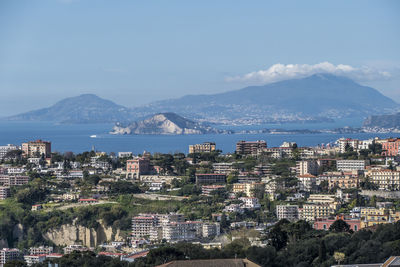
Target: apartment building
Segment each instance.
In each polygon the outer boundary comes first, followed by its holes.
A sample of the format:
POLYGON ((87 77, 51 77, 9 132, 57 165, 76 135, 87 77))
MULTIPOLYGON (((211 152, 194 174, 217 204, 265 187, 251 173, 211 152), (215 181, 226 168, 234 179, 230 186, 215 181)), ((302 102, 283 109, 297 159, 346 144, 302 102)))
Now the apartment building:
POLYGON ((213 167, 214 173, 221 174, 229 175, 231 173, 237 170, 233 167, 233 163, 213 163, 213 167))
POLYGON ((242 155, 257 155, 258 151, 258 150, 262 149, 261 150, 267 147, 267 145, 266 141, 262 140, 257 140, 259 141, 240 141, 236 143, 236 153, 242 155))
POLYGON ((296 175, 298 176, 307 174, 316 175, 318 174, 318 166, 317 161, 313 160, 304 160, 302 161, 297 161, 296 164, 296 175))
POLYGON ((137 238, 145 237, 149 237, 152 230, 160 224, 160 217, 154 214, 141 214, 138 216, 136 216, 132 218, 132 237, 137 238))
POLYGON ((131 152, 118 152, 118 157, 121 158, 127 158, 132 157, 133 153, 131 152))
POLYGON ((216 150, 216 144, 213 142, 206 142, 202 144, 199 144, 189 145, 189 154, 198 153, 209 153, 216 150))
POLYGON ((382 208, 368 207, 362 207, 360 212, 361 222, 361 228, 368 227, 380 224, 392 223, 396 222, 400 220, 400 212, 390 208, 380 207, 382 208))
POLYGON ((40 157, 43 155, 45 159, 51 158, 51 142, 45 141, 43 141, 39 139, 40 140, 25 142, 27 143, 22 143, 22 147, 23 155, 24 156, 28 158, 40 157))
POLYGON ((328 182, 329 189, 336 187, 343 189, 358 188, 359 182, 359 177, 357 174, 349 173, 340 173, 338 174, 324 174, 317 177, 326 179, 328 182))
POLYGON ((351 171, 356 170, 354 171, 360 170, 364 170, 368 162, 365 160, 337 160, 337 170, 342 171, 351 171))
POLYGON ((399 155, 400 139, 400 138, 391 138, 382 143, 382 154, 385 156, 395 156, 399 155))
POLYGON ((202 228, 202 234, 203 238, 210 238, 215 237, 220 235, 220 223, 203 223, 202 228))
POLYGON ((299 209, 300 219, 306 220, 309 221, 313 221, 317 219, 318 218, 326 218, 333 214, 334 214, 335 210, 331 208, 329 204, 321 204, 307 203, 303 205, 303 208, 299 209))
POLYGON ((224 184, 226 181, 226 175, 224 174, 196 174, 196 184, 224 184))
POLYGON ((247 209, 259 209, 261 206, 259 202, 258 198, 252 197, 242 197, 238 199, 243 202, 243 205, 241 205, 242 208, 247 209))
POLYGON ((317 179, 316 176, 310 174, 306 174, 297 176, 296 177, 299 181, 298 187, 299 185, 299 190, 302 191, 311 192, 315 186, 316 184, 317 179))
POLYGON ((146 157, 139 157, 141 158, 130 159, 132 160, 127 160, 126 165, 126 178, 129 179, 139 180, 141 175, 146 174, 150 172, 150 160, 146 157))
POLYGON ((262 153, 266 154, 270 157, 276 159, 288 158, 292 158, 293 154, 293 148, 291 147, 270 147, 272 148, 267 148, 259 149, 258 154, 262 154, 262 153))
POLYGON ((10 197, 10 188, 5 186, 0 186, 0 200, 3 200, 9 197, 10 197))
POLYGON ((310 195, 307 200, 307 202, 317 204, 327 204, 332 210, 336 210, 339 206, 340 203, 337 201, 335 195, 331 194, 310 194, 310 195))
POLYGON ((35 264, 41 263, 45 261, 47 257, 46 256, 48 255, 44 254, 38 254, 34 255, 25 255, 24 257, 25 263, 26 261, 27 266, 31 266, 35 264))
POLYGON ((19 249, 13 248, 4 248, 0 250, 0 266, 3 266, 8 262, 13 260, 17 260, 21 258, 21 253, 19 249))
POLYGON ((289 220, 290 221, 297 221, 299 218, 299 207, 296 205, 292 205, 286 204, 288 205, 277 205, 276 208, 276 213, 278 220, 285 219, 289 220))
POLYGON ((202 194, 208 196, 210 196, 211 195, 213 191, 225 189, 225 186, 223 185, 203 185, 202 188, 202 194))
POLYGON ((7 146, 0 146, 0 160, 4 158, 5 158, 6 154, 11 151, 16 150, 20 149, 19 148, 18 146, 10 144, 5 145, 7 146))
POLYGON ((400 171, 396 171, 388 169, 372 169, 374 170, 369 170, 366 174, 366 175, 370 180, 372 182, 379 186, 379 189, 384 190, 400 190, 400 171))
POLYGON ((248 197, 255 197, 257 192, 264 192, 265 190, 265 184, 263 183, 254 182, 252 183, 237 183, 233 184, 233 193, 237 193, 241 192, 245 194, 248 197))
POLYGON ((7 186, 18 186, 26 184, 29 182, 29 178, 28 176, 14 175, 16 176, 6 175, 0 175, 0 185, 7 186))
POLYGON ((345 153, 346 151, 346 147, 348 146, 352 148, 353 148, 354 151, 357 151, 358 149, 359 140, 358 139, 344 138, 340 138, 337 142, 339 148, 339 152, 341 153, 345 153))
POLYGON ((202 227, 203 223, 199 221, 187 221, 185 222, 171 222, 166 225, 165 224, 162 228, 162 239, 164 239, 168 242, 180 241, 187 240, 192 240, 198 237, 202 237, 202 227))

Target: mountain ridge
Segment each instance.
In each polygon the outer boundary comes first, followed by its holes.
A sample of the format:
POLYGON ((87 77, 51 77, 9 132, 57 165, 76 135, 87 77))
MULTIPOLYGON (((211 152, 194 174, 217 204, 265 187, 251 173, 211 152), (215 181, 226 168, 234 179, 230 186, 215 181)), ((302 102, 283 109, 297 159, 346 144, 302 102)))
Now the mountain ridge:
POLYGON ((187 118, 201 122, 208 122, 220 124, 234 124, 238 125, 289 122, 304 122, 323 121, 328 122, 338 118, 355 117, 359 118, 377 114, 386 114, 393 113, 399 110, 399 104, 385 96, 375 89, 370 87, 361 85, 348 78, 325 73, 321 73, 303 78, 282 81, 259 86, 250 86, 240 89, 214 94, 188 95, 179 98, 157 101, 138 107, 128 108, 92 94, 86 94, 61 100, 49 107, 8 117, 7 120, 52 121, 66 123, 89 123, 120 122, 124 123, 135 121, 160 113, 172 112, 187 118))

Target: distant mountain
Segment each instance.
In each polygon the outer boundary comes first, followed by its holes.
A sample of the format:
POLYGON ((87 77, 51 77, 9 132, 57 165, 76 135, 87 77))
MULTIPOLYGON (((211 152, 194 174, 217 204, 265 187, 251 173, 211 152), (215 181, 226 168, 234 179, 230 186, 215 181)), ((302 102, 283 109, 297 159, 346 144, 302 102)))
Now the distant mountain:
POLYGON ((376 115, 370 116, 364 121, 363 126, 373 128, 373 127, 386 128, 391 128, 400 129, 400 112, 392 115, 376 115))
POLYGON ((132 110, 120 105, 118 105, 111 101, 99 97, 93 94, 81 94, 83 95, 63 99, 50 107, 32 111, 12 116, 7 118, 8 120, 31 121, 48 121, 66 123, 102 123, 109 122, 128 121, 132 116, 132 110))
POLYGON ((134 122, 126 126, 123 126, 120 124, 115 125, 111 134, 178 134, 198 134, 215 133, 219 133, 220 131, 208 126, 198 123, 192 121, 182 117, 174 113, 160 113, 142 121, 134 122))
POLYGON ((10 120, 41 121, 50 121, 66 123, 91 123, 120 122, 125 123, 140 120, 154 114, 170 112, 180 114, 186 118, 202 122, 209 122, 219 124, 235 124, 239 125, 252 124, 259 124, 275 122, 328 122, 335 118, 354 117, 364 117, 376 114, 389 114, 399 111, 399 104, 372 88, 358 84, 348 78, 336 76, 329 74, 316 74, 306 78, 288 80, 260 86, 251 86, 238 90, 209 95, 190 95, 175 99, 160 101, 139 107, 129 108, 119 105, 92 94, 86 94, 61 100, 51 107, 37 110, 13 116, 6 118, 10 120))
POLYGON ((316 120, 320 121, 328 118, 359 117, 390 112, 399 108, 398 104, 371 87, 363 86, 347 78, 328 74, 316 74, 306 78, 287 80, 261 86, 251 86, 239 90, 210 95, 190 95, 180 98, 156 102, 142 107, 134 108, 135 114, 144 115, 167 111, 176 112, 186 117, 218 123, 231 122, 241 123, 252 122, 266 123, 264 122, 283 121, 316 120))

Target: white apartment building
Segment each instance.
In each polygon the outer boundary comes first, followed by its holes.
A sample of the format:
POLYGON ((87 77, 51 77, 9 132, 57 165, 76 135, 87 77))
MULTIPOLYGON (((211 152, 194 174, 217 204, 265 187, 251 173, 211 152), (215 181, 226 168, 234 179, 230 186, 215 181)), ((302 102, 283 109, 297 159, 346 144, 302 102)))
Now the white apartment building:
POLYGON ((299 207, 296 205, 291 205, 287 204, 289 205, 277 205, 276 208, 276 213, 278 220, 285 219, 289 220, 290 221, 295 221, 299 219, 299 207))
POLYGON ((354 151, 357 151, 358 149, 359 140, 358 139, 344 138, 340 138, 337 142, 339 148, 339 152, 341 153, 345 153, 346 151, 346 147, 347 145, 353 148, 354 151))
POLYGON ((15 145, 9 144, 5 145, 7 146, 0 146, 0 160, 4 158, 8 152, 15 150, 17 150, 21 148, 15 145))
POLYGON ((166 240, 169 242, 174 241, 191 240, 201 236, 202 230, 202 222, 198 221, 188 221, 184 222, 172 222, 162 227, 162 238, 166 240))
POLYGON ((261 207, 260 203, 259 202, 258 198, 250 197, 242 197, 238 199, 243 202, 243 203, 242 207, 246 209, 257 209, 261 207))
POLYGON ((233 163, 213 163, 213 167, 214 173, 220 174, 224 174, 227 175, 235 171, 237 169, 233 168, 233 163))
POLYGON ((4 248, 0 250, 0 266, 4 266, 4 264, 10 261, 19 259, 21 254, 19 249, 13 248, 4 248))
POLYGON ((317 161, 313 160, 304 160, 302 161, 297 161, 296 164, 296 175, 298 176, 307 174, 316 175, 318 174, 318 166, 317 161))
POLYGON ((356 170, 354 171, 360 170, 364 170, 366 165, 367 165, 367 161, 365 160, 337 160, 337 170, 344 171, 351 171, 356 170))
POLYGON ((6 186, 0 186, 0 200, 3 200, 9 197, 10 197, 10 188, 6 186))
POLYGON ((299 180, 299 190, 302 191, 310 192, 316 184, 317 179, 316 176, 309 174, 303 174, 305 175, 300 175, 295 177, 299 180))
POLYGON ((133 156, 133 153, 131 152, 118 152, 118 157, 121 158, 128 158, 133 156))
POLYGON ((202 236, 205 238, 209 238, 213 237, 221 235, 220 234, 220 224, 218 223, 204 223, 202 227, 202 236))
POLYGON ((34 264, 40 263, 45 261, 46 259, 46 254, 38 254, 36 255, 25 255, 24 258, 25 261, 28 266, 32 266, 34 264))
POLYGON ((29 251, 31 255, 44 254, 49 254, 53 253, 53 247, 45 246, 41 246, 37 247, 31 247, 29 250, 29 251))

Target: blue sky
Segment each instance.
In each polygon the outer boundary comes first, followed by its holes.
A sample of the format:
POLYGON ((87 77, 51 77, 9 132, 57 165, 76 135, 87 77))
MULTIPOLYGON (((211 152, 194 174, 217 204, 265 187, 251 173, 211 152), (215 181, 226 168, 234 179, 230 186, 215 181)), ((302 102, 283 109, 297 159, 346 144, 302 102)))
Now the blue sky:
POLYGON ((135 106, 162 99, 178 97, 188 94, 206 94, 242 88, 247 85, 267 83, 317 71, 326 67, 336 73, 348 75, 363 84, 372 86, 400 103, 400 1, 205 1, 188 1, 56 0, 2 0, 0 4, 0 92, 0 111, 2 115, 9 115, 51 105, 59 99, 84 93, 93 93, 127 106, 135 106))

